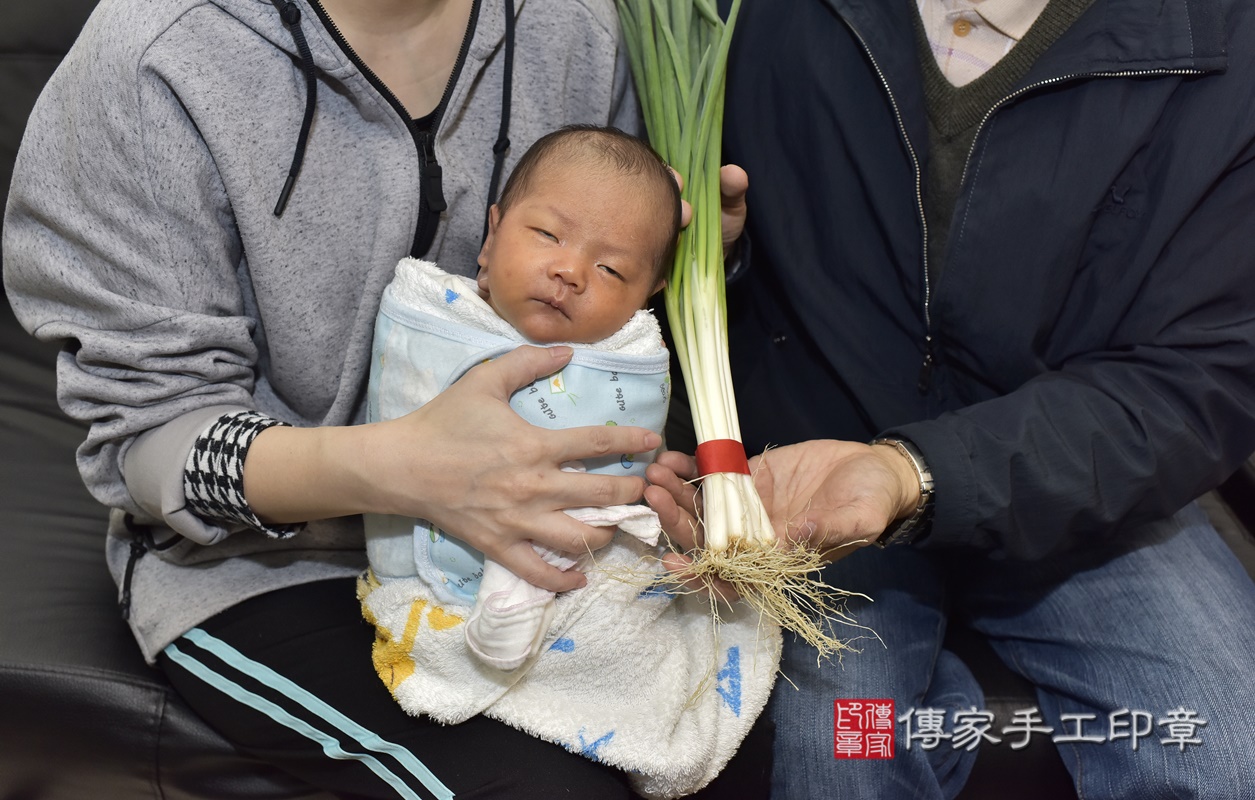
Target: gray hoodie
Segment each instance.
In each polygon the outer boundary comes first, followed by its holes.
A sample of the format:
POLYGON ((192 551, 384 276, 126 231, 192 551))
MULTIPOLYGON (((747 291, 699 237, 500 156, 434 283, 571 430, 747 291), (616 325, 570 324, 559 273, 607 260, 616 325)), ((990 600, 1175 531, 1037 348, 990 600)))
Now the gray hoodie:
MULTIPOLYGON (((195 438, 224 410, 254 409, 302 427, 361 422, 372 329, 381 292, 399 259, 410 254, 419 217, 419 153, 405 119, 346 52, 306 0, 296 0, 317 75, 317 103, 300 174, 282 217, 272 213, 290 164, 306 104, 306 83, 294 38, 269 0, 104 0, 44 92, 30 119, 17 162, 4 227, 4 283, 19 320, 40 339, 66 341, 57 365, 59 402, 69 415, 92 424, 77 459, 88 489, 114 511, 107 551, 111 570, 121 587, 130 563, 130 623, 149 661, 183 631, 242 600, 283 586, 358 573, 365 565, 359 517, 316 522, 290 540, 216 526, 185 509, 182 470, 195 438), (136 530, 148 530, 157 546, 141 557, 129 546, 136 530)), ((640 129, 612 0, 516 0, 517 25, 506 175, 534 139, 560 125, 581 122, 640 129)), ((448 206, 426 257, 472 275, 480 242, 502 104, 504 0, 478 0, 474 31, 434 143, 448 206)))

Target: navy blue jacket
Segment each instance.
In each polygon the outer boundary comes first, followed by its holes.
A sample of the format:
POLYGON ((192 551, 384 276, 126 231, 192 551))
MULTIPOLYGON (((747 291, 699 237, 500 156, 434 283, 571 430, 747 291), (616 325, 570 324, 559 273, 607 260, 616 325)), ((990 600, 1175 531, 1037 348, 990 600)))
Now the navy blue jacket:
POLYGON ((754 248, 747 271, 729 290, 731 351, 744 435, 749 451, 812 438, 867 440, 886 431, 915 441, 933 468, 937 483, 936 520, 924 546, 972 545, 1015 557, 1033 557, 1169 515, 1225 478, 1255 447, 1255 15, 1250 0, 1097 0, 982 123, 969 158, 943 264, 927 264, 920 194, 928 150, 923 92, 911 17, 914 0, 745 0, 731 55, 723 160, 745 166, 751 178, 749 232, 754 248))

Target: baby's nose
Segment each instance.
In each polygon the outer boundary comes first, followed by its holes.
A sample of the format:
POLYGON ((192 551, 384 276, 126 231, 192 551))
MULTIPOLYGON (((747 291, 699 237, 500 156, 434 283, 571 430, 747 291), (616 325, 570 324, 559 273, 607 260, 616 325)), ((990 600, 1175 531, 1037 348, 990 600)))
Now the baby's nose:
POLYGON ((552 264, 550 271, 550 276, 567 286, 577 293, 582 291, 587 281, 587 266, 576 259, 565 259, 552 264))

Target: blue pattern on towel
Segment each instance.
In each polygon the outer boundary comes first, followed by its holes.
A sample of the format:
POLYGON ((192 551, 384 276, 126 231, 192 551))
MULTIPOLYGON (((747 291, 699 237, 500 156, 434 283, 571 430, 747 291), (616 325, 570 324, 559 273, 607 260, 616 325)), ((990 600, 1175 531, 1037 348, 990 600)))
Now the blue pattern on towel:
POLYGON ((638 593, 637 599, 648 599, 658 597, 666 597, 670 598, 675 596, 675 587, 667 580, 665 576, 660 576, 655 582, 638 593))
POLYGON ((716 690, 724 700, 735 715, 739 718, 741 711, 741 671, 739 645, 728 648, 725 665, 716 675, 716 690))
POLYGON ((578 752, 583 756, 597 762, 600 762, 598 751, 605 745, 612 740, 615 734, 615 730, 611 730, 594 741, 588 742, 585 738, 585 729, 581 728, 577 735, 579 740, 578 747, 578 752))

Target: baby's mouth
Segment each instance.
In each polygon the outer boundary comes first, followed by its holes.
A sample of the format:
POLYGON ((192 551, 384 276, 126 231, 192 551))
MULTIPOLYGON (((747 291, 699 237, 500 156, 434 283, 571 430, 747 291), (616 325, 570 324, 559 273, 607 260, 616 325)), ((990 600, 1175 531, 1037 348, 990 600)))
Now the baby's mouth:
POLYGON ((540 302, 550 306, 561 313, 565 316, 569 317, 565 301, 560 297, 554 296, 548 298, 540 299, 540 302))

